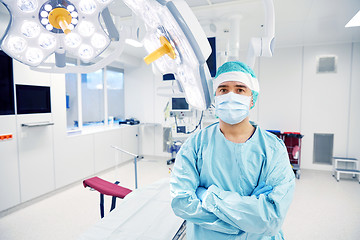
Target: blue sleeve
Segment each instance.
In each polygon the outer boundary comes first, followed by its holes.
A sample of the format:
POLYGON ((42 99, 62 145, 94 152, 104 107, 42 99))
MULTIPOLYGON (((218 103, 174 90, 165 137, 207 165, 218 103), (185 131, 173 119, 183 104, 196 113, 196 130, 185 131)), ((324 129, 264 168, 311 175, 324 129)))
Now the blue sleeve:
POLYGON ((237 234, 241 231, 239 229, 219 219, 215 214, 208 211, 203 208, 195 192, 199 185, 199 174, 196 167, 197 154, 196 153, 196 142, 193 137, 187 140, 181 148, 176 157, 175 163, 170 180, 170 187, 172 199, 171 205, 175 214, 184 219, 192 222, 210 230, 216 231, 228 234, 237 234))
POLYGON ((258 200, 255 196, 241 196, 237 193, 223 190, 214 185, 210 186, 205 195, 201 206, 208 211, 215 214, 219 218, 233 226, 245 232, 271 236, 276 235, 280 230, 286 214, 291 203, 293 196, 295 184, 294 174, 291 168, 286 148, 283 143, 278 142, 278 150, 274 151, 272 158, 268 161, 269 165, 265 169, 264 181, 269 185, 273 186, 273 191, 267 196, 261 194, 258 200))

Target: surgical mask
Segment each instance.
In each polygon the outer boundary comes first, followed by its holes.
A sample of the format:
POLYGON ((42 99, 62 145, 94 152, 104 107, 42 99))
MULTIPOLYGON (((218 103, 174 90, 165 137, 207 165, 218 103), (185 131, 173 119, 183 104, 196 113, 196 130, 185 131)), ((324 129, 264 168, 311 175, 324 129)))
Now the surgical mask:
POLYGON ((233 125, 239 123, 245 119, 249 114, 249 110, 251 98, 251 96, 247 96, 231 92, 223 95, 215 96, 215 112, 218 117, 223 121, 229 124, 233 125))

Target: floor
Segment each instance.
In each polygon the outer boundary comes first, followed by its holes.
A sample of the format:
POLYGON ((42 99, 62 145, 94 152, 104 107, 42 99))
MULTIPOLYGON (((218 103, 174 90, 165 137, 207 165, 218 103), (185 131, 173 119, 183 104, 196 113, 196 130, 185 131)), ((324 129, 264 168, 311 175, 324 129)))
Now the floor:
MULTIPOLYGON (((343 178, 338 182, 327 172, 308 170, 302 170, 301 179, 296 181, 295 197, 283 226, 286 239, 291 240, 323 240, 355 240, 360 239, 360 184, 351 178, 343 178)), ((0 240, 55 240, 59 239, 64 240, 76 239, 79 235, 94 224, 100 219, 98 206, 99 202, 99 194, 84 188, 80 182, 45 198, 34 201, 29 205, 0 218, 0 240)), ((138 163, 139 188, 169 175, 169 168, 166 164, 166 158, 145 158, 138 163)), ((130 162, 98 176, 111 181, 119 180, 121 185, 133 189, 134 185, 134 165, 130 162)), ((110 198, 105 196, 107 210, 110 206, 110 198)))

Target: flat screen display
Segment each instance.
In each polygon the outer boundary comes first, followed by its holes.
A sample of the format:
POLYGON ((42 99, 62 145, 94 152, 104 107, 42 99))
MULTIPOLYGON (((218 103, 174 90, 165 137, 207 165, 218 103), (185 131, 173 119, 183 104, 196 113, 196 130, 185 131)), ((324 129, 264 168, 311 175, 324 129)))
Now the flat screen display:
POLYGON ((170 73, 166 74, 164 74, 163 77, 163 81, 174 80, 175 80, 175 78, 174 74, 170 73))
POLYGON ((181 111, 189 110, 189 106, 188 103, 187 103, 185 98, 172 98, 172 110, 176 110, 181 111))
POLYGON ((14 99, 14 95, 13 74, 13 67, 12 60, 13 59, 8 56, 2 51, 0 51, 0 115, 10 115, 15 114, 14 99))
POLYGON ((16 85, 17 112, 17 114, 25 114, 46 113, 51 113, 50 91, 50 87, 39 86, 25 85, 16 85))

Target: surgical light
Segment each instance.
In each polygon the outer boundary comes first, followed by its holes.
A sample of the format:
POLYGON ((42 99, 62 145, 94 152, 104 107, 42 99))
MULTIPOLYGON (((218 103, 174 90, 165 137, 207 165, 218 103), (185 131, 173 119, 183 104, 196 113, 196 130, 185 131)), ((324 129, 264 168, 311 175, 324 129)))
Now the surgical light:
POLYGON ((45 10, 49 12, 50 11, 52 10, 52 5, 48 4, 45 4, 44 7, 45 10))
MULTIPOLYGON (((6 33, 1 40, 1 49, 13 58, 23 63, 33 67, 40 66, 51 54, 57 54, 57 60, 60 53, 69 53, 85 62, 89 62, 103 52, 109 45, 111 41, 109 35, 104 29, 100 22, 99 16, 108 6, 112 0, 33 0, 0 0, 6 6, 9 11, 11 16, 11 20, 6 33)), ((64 59, 66 54, 63 54, 64 59)))
POLYGON ((17 5, 20 10, 26 12, 32 12, 36 10, 38 5, 37 6, 37 1, 35 0, 17 0, 17 5))
POLYGON ((81 43, 81 38, 78 34, 74 33, 69 33, 71 34, 66 35, 64 39, 64 42, 67 47, 72 48, 77 48, 81 43))
POLYGON ((78 28, 80 35, 87 37, 92 36, 95 31, 95 29, 94 25, 90 22, 86 21, 82 21, 79 25, 78 28))
POLYGON ((24 22, 21 27, 21 32, 25 37, 32 38, 37 37, 40 33, 40 27, 36 22, 30 21, 24 21, 24 22))
POLYGON ((20 37, 14 36, 12 37, 10 37, 7 42, 7 46, 9 49, 11 51, 15 53, 20 53, 24 51, 27 46, 27 43, 25 39, 20 37))
POLYGON ((26 59, 30 62, 36 64, 36 63, 40 63, 42 61, 43 57, 43 52, 40 50, 36 48, 28 48, 28 50, 26 52, 26 59))
POLYGON ((75 9, 73 5, 69 5, 68 7, 67 5, 67 9, 69 12, 73 12, 75 9))
POLYGON ((41 17, 44 18, 48 17, 48 12, 46 11, 42 11, 40 14, 41 17))
POLYGON ((94 51, 92 47, 88 45, 84 44, 80 46, 78 52, 81 58, 87 60, 87 59, 91 59, 93 57, 94 51))
POLYGON ((81 1, 80 1, 79 5, 79 9, 82 13, 87 14, 93 14, 96 10, 97 7, 95 1, 91 0, 83 0, 81 1))
POLYGON ((53 35, 45 33, 46 34, 42 34, 39 38, 39 43, 40 47, 44 48, 45 49, 52 49, 56 47, 57 41, 55 37, 53 35))
POLYGON ((49 31, 51 31, 55 28, 50 24, 46 24, 46 29, 49 31))
POLYGON ((161 74, 173 73, 182 86, 188 103, 194 107, 203 110, 210 106, 211 100, 208 85, 208 80, 210 80, 210 73, 206 61, 212 51, 205 34, 196 18, 187 4, 184 0, 165 1, 151 0, 124 0, 124 3, 139 17, 144 21, 147 33, 143 41, 144 46, 149 55, 144 59, 147 64, 153 62, 161 74))

